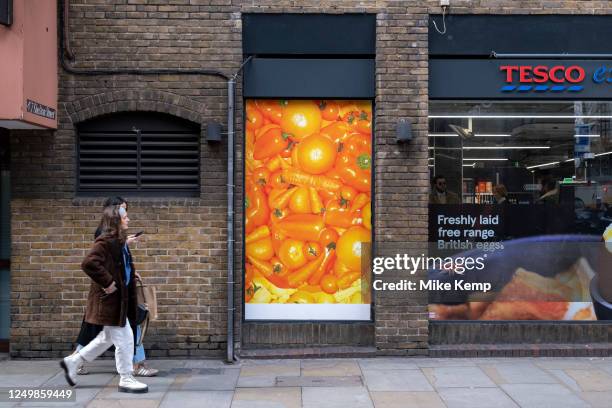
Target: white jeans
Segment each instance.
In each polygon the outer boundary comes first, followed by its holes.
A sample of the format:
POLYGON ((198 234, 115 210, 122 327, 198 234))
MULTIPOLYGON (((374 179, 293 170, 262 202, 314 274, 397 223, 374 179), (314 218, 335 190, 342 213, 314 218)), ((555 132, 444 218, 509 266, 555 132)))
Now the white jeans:
POLYGON ((132 328, 127 320, 125 327, 113 326, 104 326, 102 331, 89 344, 78 351, 81 357, 87 361, 91 362, 106 351, 111 345, 115 345, 115 355, 117 372, 121 375, 131 374, 133 370, 134 342, 132 328))

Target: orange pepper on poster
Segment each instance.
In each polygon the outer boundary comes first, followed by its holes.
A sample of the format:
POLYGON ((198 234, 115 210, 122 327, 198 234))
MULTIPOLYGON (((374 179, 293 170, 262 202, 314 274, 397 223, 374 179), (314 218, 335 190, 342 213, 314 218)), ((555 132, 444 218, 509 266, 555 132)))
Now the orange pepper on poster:
POLYGON ((310 198, 310 194, 308 188, 303 186, 299 186, 295 192, 291 197, 289 204, 290 210, 294 213, 303 214, 307 214, 312 212, 310 198))
POLYGON ((267 119, 276 124, 280 124, 283 116, 282 111, 282 101, 278 100, 257 100, 255 103, 257 107, 263 114, 267 119))
POLYGON ((271 238, 269 236, 250 243, 246 246, 246 252, 247 256, 261 260, 266 261, 270 259, 274 256, 274 251, 271 238))
POLYGON ((290 214, 276 224, 279 232, 289 237, 300 240, 309 241, 317 241, 321 232, 325 227, 322 216, 311 214, 290 214))
POLYGON ((298 187, 293 187, 286 190, 282 189, 274 189, 270 192, 269 196, 268 201, 270 208, 282 210, 289 204, 293 195, 297 191, 298 187))
POLYGON ((369 137, 362 134, 356 134, 351 136, 343 143, 343 147, 336 161, 335 167, 342 180, 348 185, 353 187, 359 191, 369 193, 371 190, 371 146, 369 137))
POLYGON ((269 209, 264 192, 257 186, 248 180, 246 184, 245 216, 245 230, 248 235, 252 231, 257 227, 266 223, 267 223, 269 216, 269 209))
POLYGON ((289 138, 288 134, 282 132, 280 128, 272 128, 267 131, 256 140, 253 147, 253 157, 257 160, 261 160, 269 158, 280 153, 285 149, 286 149, 289 143, 289 138))
POLYGON ((332 264, 336 258, 335 249, 332 247, 325 249, 325 257, 323 261, 320 266, 314 274, 307 280, 310 285, 318 285, 325 274, 332 264))
POLYGON ((325 255, 321 253, 317 258, 291 273, 287 277, 288 284, 292 287, 296 287, 308 280, 308 278, 314 274, 319 268, 325 259, 325 255))
POLYGON ((273 266, 270 262, 259 260, 253 257, 247 256, 249 261, 268 281, 272 283, 276 286, 282 288, 288 288, 290 287, 285 277, 276 275, 274 272, 273 266))
POLYGON ((256 241, 270 236, 270 230, 268 226, 267 225, 263 225, 259 227, 258 227, 251 233, 246 236, 245 240, 245 244, 248 244, 256 241))
POLYGON ((316 189, 312 187, 309 187, 309 193, 312 212, 315 214, 321 214, 325 209, 322 202, 320 197, 316 189))

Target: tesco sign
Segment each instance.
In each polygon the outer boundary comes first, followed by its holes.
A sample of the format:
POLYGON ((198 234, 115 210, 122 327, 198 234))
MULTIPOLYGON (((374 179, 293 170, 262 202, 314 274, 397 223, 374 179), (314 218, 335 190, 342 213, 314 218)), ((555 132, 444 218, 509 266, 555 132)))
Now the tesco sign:
MULTIPOLYGON (((501 65, 499 69, 504 76, 505 84, 500 90, 503 92, 528 92, 532 91, 537 92, 581 92, 584 88, 584 82, 587 77, 587 71, 580 65, 562 65, 501 65)), ((600 66, 588 75, 595 84, 612 83, 612 68, 605 66, 600 66)))

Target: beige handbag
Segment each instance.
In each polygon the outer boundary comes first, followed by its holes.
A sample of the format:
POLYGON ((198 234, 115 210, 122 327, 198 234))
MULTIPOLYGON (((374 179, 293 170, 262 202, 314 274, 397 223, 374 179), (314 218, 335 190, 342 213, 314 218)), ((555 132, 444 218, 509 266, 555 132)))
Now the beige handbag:
POLYGON ((156 290, 155 286, 148 285, 144 285, 141 280, 137 280, 137 300, 139 305, 144 305, 148 311, 149 319, 152 320, 158 320, 157 305, 156 290))

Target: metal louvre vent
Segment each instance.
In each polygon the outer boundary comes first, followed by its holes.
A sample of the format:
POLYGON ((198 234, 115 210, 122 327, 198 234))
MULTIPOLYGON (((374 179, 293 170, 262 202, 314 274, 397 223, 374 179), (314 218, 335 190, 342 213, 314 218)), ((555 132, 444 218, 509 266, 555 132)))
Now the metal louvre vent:
POLYGON ((94 120, 79 127, 78 148, 79 171, 78 176, 78 191, 83 192, 97 192, 126 191, 139 193, 188 193, 197 194, 199 190, 199 130, 196 125, 166 115, 146 113, 134 113, 132 114, 117 114, 94 120))

